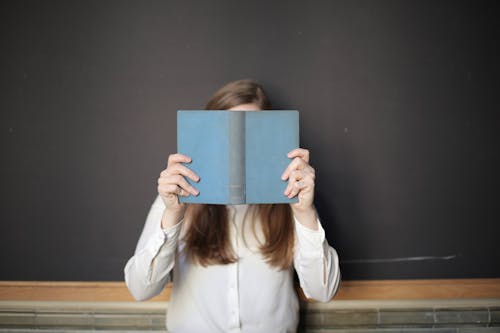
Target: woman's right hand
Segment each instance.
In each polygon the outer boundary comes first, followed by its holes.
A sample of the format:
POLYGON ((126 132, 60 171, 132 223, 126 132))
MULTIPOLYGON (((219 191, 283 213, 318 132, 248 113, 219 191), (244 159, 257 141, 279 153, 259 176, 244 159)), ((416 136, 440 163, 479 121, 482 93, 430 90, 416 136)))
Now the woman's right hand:
POLYGON ((184 177, 187 177, 195 182, 199 182, 199 176, 183 164, 192 162, 190 157, 178 153, 169 155, 168 160, 167 168, 161 172, 158 181, 158 192, 162 199, 165 205, 165 213, 174 214, 174 216, 183 216, 186 205, 180 202, 178 196, 182 196, 186 197, 190 195, 198 195, 199 191, 188 183, 184 177))

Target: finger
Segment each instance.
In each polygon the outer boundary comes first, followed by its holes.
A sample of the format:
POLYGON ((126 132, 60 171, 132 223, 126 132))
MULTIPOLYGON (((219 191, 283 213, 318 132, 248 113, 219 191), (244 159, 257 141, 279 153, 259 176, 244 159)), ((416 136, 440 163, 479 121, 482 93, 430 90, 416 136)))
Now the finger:
POLYGON ((300 157, 301 158, 309 164, 310 154, 309 150, 301 148, 297 148, 289 152, 287 156, 290 158, 300 157))
POLYGON ((178 163, 175 163, 165 169, 160 173, 160 177, 163 178, 168 177, 174 175, 182 175, 189 178, 197 183, 200 179, 200 177, 193 171, 187 167, 183 165, 178 163))
POLYGON ((179 188, 179 195, 185 197, 189 196, 191 194, 185 190, 181 188, 179 188))
POLYGON ((293 170, 298 170, 303 169, 308 165, 306 161, 299 157, 295 157, 286 168, 281 177, 282 180, 286 180, 289 178, 290 174, 293 170))
POLYGON ((314 184, 312 183, 310 179, 305 179, 297 182, 296 181, 290 192, 288 196, 290 198, 295 197, 297 194, 298 196, 300 192, 305 190, 309 188, 313 188, 314 184))
POLYGON ((304 182, 300 181, 298 183, 297 181, 291 189, 289 194, 288 195, 289 198, 293 198, 294 197, 299 193, 302 188, 303 185, 304 187, 304 182))
POLYGON ((157 190, 158 188, 158 193, 163 196, 176 195, 178 194, 180 189, 177 185, 173 184, 159 184, 157 190))
POLYGON ((299 191, 309 186, 314 188, 315 175, 315 171, 312 167, 308 165, 305 169, 301 170, 295 170, 290 174, 289 181, 288 185, 284 193, 288 196, 294 188, 298 188, 299 191))
POLYGON ((169 155, 168 160, 167 166, 169 166, 175 163, 189 163, 191 162, 191 158, 188 156, 178 153, 174 154, 169 155))
POLYGON ((181 175, 175 175, 177 176, 172 176, 176 182, 177 185, 182 189, 195 196, 199 195, 199 191, 187 182, 185 178, 181 175))
POLYGON ((161 195, 165 196, 172 195, 178 195, 186 197, 190 195, 190 193, 186 191, 174 184, 163 184, 158 186, 158 191, 161 195))
MULTIPOLYGON (((197 196, 199 193, 199 191, 187 182, 185 178, 181 175, 169 175, 171 176, 161 177, 158 179, 158 183, 167 185, 171 184, 176 186, 180 188, 193 195, 197 196)), ((175 194, 179 194, 176 191, 175 194)))
POLYGON ((197 182, 200 180, 199 176, 193 171, 187 167, 181 164, 177 163, 173 164, 166 169, 163 171, 165 171, 164 176, 175 175, 182 175, 189 178, 194 181, 197 182))
POLYGON ((284 193, 287 197, 290 194, 296 183, 304 178, 304 176, 303 171, 299 170, 295 170, 291 172, 288 183, 284 193))

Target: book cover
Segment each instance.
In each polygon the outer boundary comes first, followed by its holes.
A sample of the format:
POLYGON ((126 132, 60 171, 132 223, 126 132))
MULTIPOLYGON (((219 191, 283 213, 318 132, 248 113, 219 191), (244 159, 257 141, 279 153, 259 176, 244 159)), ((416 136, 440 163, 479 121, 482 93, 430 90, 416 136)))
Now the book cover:
POLYGON ((283 193, 287 185, 287 181, 281 181, 281 175, 291 161, 287 156, 288 152, 299 147, 299 111, 272 110, 268 111, 235 111, 179 110, 177 116, 177 136, 178 152, 191 157, 192 162, 186 165, 201 177, 198 183, 187 180, 200 191, 199 196, 180 197, 180 201, 189 203, 230 204, 285 203, 298 202, 297 198, 288 199, 283 193))

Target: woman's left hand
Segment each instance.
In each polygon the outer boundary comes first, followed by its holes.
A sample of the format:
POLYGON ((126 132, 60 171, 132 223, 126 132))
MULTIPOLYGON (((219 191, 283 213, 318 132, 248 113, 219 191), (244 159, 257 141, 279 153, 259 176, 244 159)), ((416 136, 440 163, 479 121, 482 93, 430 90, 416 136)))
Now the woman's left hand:
POLYGON ((314 198, 315 176, 315 170, 309 164, 309 152, 307 149, 297 148, 288 153, 289 158, 293 159, 281 176, 282 180, 288 180, 288 185, 284 192, 287 197, 291 198, 297 195, 299 200, 298 203, 291 204, 293 210, 303 211, 314 210, 313 204, 314 198))

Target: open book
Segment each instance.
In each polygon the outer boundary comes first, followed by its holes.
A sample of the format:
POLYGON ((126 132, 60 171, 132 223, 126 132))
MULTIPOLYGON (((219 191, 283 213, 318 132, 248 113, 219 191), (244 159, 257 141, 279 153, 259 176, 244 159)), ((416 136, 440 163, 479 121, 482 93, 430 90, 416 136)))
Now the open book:
POLYGON ((177 116, 177 136, 178 152, 191 157, 192 162, 186 165, 200 177, 198 184, 187 179, 199 192, 199 196, 180 197, 181 202, 215 204, 245 204, 298 202, 297 198, 290 199, 283 194, 288 182, 281 180, 281 175, 291 161, 287 156, 288 152, 299 147, 299 111, 284 111, 280 110, 264 111, 211 111, 179 110, 177 116))

